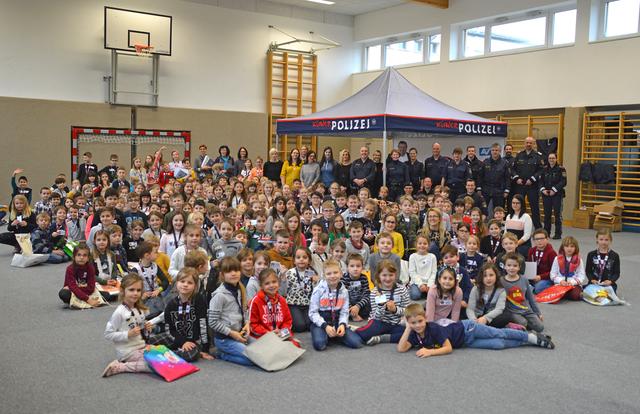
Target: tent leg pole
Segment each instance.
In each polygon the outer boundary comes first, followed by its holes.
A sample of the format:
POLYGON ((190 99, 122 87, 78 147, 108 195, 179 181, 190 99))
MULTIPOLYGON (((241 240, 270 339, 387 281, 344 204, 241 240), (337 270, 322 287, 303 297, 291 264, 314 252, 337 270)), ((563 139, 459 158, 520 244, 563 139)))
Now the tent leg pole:
POLYGON ((382 156, 383 164, 383 186, 386 186, 386 169, 387 149, 387 133, 386 128, 383 132, 383 152, 382 156))
POLYGON ((275 147, 279 152, 279 136, 280 135, 276 134, 275 147))

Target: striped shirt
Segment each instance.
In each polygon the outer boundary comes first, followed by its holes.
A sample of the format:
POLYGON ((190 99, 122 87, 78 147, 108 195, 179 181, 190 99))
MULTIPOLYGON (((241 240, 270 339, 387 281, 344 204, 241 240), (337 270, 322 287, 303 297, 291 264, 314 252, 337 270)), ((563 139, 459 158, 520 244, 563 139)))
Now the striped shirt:
POLYGON ((400 324, 405 309, 410 303, 410 299, 408 291, 405 287, 399 284, 396 284, 394 290, 389 290, 381 289, 377 287, 372 290, 370 295, 371 311, 370 319, 373 319, 392 324, 400 324), (396 310, 393 314, 386 309, 386 304, 380 304, 376 303, 376 297, 378 296, 378 292, 385 295, 389 301, 393 300, 396 306, 396 310))

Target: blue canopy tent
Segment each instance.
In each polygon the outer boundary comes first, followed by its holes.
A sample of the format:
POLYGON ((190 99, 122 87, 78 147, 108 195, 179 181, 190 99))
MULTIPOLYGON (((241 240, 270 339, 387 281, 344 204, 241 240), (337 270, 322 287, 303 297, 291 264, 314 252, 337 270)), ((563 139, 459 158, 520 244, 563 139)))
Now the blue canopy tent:
MULTIPOLYGON (((389 132, 395 139, 428 138, 435 139, 443 135, 448 139, 455 137, 471 139, 473 143, 480 139, 485 143, 501 137, 503 142, 507 134, 507 124, 503 122, 493 121, 461 111, 443 103, 427 94, 411 83, 393 68, 387 68, 382 74, 354 95, 337 104, 322 111, 300 117, 278 120, 276 126, 276 135, 307 135, 365 137, 383 137, 383 160, 386 168, 387 140, 389 132)), ((467 140, 454 140, 457 145, 467 140)))

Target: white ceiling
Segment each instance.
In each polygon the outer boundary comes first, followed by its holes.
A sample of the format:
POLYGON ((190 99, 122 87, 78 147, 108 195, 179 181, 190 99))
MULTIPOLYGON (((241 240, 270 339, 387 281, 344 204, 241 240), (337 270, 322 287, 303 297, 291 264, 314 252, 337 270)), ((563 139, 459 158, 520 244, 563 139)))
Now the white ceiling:
POLYGON ((365 13, 398 5, 407 2, 406 0, 331 0, 336 3, 332 5, 325 5, 303 0, 269 0, 273 2, 291 5, 336 13, 351 15, 356 15, 365 13))

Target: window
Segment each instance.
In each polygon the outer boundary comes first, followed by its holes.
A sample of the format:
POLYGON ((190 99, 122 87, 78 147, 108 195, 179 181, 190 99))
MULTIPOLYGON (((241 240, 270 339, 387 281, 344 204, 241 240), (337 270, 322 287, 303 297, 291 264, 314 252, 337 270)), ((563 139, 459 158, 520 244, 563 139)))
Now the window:
POLYGON ((540 17, 531 19, 497 25, 491 27, 491 35, 490 52, 496 52, 538 46, 543 46, 545 43, 546 27, 546 17, 540 17))
POLYGON ((429 36, 429 45, 428 54, 427 58, 429 62, 435 63, 440 61, 441 45, 441 34, 437 34, 429 36))
POLYGON ((366 70, 368 71, 373 70, 377 70, 381 68, 382 46, 380 45, 375 45, 366 47, 366 70))
POLYGON ((419 39, 415 40, 410 40, 393 43, 385 45, 385 67, 423 62, 424 58, 423 43, 424 43, 423 39, 419 39))
POLYGON ((576 10, 574 9, 554 13, 553 20, 553 45, 557 45, 570 44, 575 42, 576 16, 576 10))
POLYGON ((464 35, 464 57, 470 57, 483 55, 485 52, 484 48, 485 36, 485 26, 480 26, 478 27, 470 28, 465 30, 464 35))
POLYGON ((366 45, 364 48, 364 53, 363 66, 365 71, 379 70, 391 66, 430 63, 436 63, 440 61, 441 47, 441 35, 435 29, 426 33, 407 36, 389 39, 385 42, 366 45))
MULTIPOLYGON (((507 16, 502 16, 466 23, 452 25, 452 41, 451 55, 452 59, 468 58, 494 54, 501 54, 523 49, 536 48, 543 48, 575 43, 576 21, 576 9, 575 2, 553 6, 538 10, 531 10, 507 16)), ((630 1, 628 0, 615 0, 619 1, 630 1)), ((632 0, 639 3, 640 0, 632 0)))
POLYGON ((638 33, 638 28, 640 13, 640 0, 612 0, 605 2, 604 23, 604 37, 610 37, 638 33))

